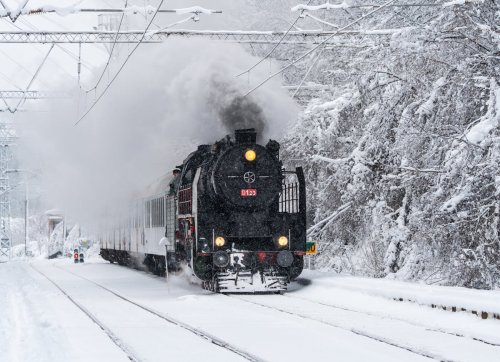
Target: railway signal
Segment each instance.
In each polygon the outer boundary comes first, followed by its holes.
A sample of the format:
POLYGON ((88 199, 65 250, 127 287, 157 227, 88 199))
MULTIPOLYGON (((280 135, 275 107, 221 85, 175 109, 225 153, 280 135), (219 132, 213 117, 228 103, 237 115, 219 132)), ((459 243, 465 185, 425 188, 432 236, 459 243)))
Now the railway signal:
POLYGON ((316 242, 312 242, 308 241, 306 244, 306 255, 316 255, 317 253, 316 242))

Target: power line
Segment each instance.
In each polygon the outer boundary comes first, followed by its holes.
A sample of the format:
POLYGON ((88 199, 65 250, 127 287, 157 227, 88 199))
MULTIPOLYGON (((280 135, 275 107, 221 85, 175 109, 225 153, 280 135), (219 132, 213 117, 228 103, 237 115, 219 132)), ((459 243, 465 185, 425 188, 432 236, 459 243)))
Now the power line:
POLYGON ((293 98, 295 97, 302 87, 303 84, 311 71, 318 62, 320 59, 325 48, 323 45, 320 50, 316 58, 313 62, 309 68, 306 72, 300 83, 293 94, 292 97, 293 98))
POLYGON ((79 119, 73 126, 77 126, 92 110, 102 98, 121 72, 130 58, 140 45, 150 27, 164 2, 164 0, 161 1, 156 10, 150 21, 144 31, 142 37, 136 45, 129 54, 115 75, 108 84, 101 94, 93 103, 90 107, 79 119))
MULTIPOLYGON (((67 54, 67 55, 76 59, 76 56, 59 44, 56 44, 58 48, 67 54)), ((31 29, 38 30, 37 28, 26 20, 24 19, 19 20, 26 26, 31 29)), ((56 61, 52 59, 50 59, 53 63, 61 69, 71 77, 75 77, 67 71, 56 61)), ((6 23, 15 28, 24 31, 24 29, 23 29, 16 24, 6 21, 6 23)), ((21 67, 31 75, 31 71, 29 71, 21 65, 15 61, 21 67)), ((33 48, 38 52, 44 54, 41 50, 36 47, 33 48)), ((84 61, 83 65, 88 69, 91 70, 91 68, 87 65, 86 65, 84 61)), ((47 86, 49 86, 44 81, 40 81, 43 83, 47 86)), ((8 55, 5 56, 9 57, 12 60, 8 55)), ((56 22, 53 23, 57 24, 56 22)))
POLYGON ((19 90, 21 90, 21 87, 18 86, 15 81, 14 81, 9 77, 2 72, 0 70, 0 76, 6 80, 6 81, 10 83, 16 88, 19 90))
MULTIPOLYGON (((24 65, 17 60, 12 57, 4 51, 0 49, 0 53, 1 53, 9 60, 15 64, 21 69, 31 76, 32 72, 33 71, 28 70, 24 65)), ((45 86, 49 86, 47 83, 42 81, 42 82, 45 86)))
POLYGON ((364 19, 378 11, 386 7, 397 0, 390 0, 384 4, 359 18, 345 26, 336 31, 310 50, 305 53, 301 56, 276 72, 270 75, 263 81, 253 88, 247 92, 244 96, 245 97, 252 93, 254 91, 259 88, 277 75, 281 73, 316 50, 317 49, 327 43, 329 40, 340 32, 348 28, 364 19))
MULTIPOLYGON (((288 29, 279 40, 269 53, 267 54, 261 59, 251 67, 245 71, 237 75, 236 76, 236 77, 240 77, 242 75, 246 74, 255 68, 264 61, 271 56, 271 55, 277 48, 288 34, 302 16, 304 9, 291 25, 288 29)), ((308 6, 312 1, 313 0, 309 0, 307 4, 308 6)))
MULTIPOLYGON (((94 87, 84 92, 88 93, 94 90, 96 90, 110 64, 116 44, 117 44, 118 35, 120 32, 123 21, 125 14, 123 11, 120 21, 115 37, 114 41, 110 50, 109 56, 104 68, 94 87)), ((128 0, 126 0, 125 5, 126 8, 128 4, 128 0)))
MULTIPOLYGON (((56 44, 57 47, 69 56, 76 60, 79 59, 73 53, 59 44, 56 44)), ((38 31, 39 29, 28 21, 28 20, 24 19, 20 19, 20 23, 21 22, 27 26, 27 27, 38 31)), ((71 77, 73 78, 75 77, 66 70, 56 61, 52 59, 51 60, 52 62, 59 67, 66 73, 71 77)), ((81 63, 88 69, 91 70, 90 66, 88 65, 84 62, 81 63)), ((61 26, 61 25, 54 21, 50 20, 52 22, 57 25, 61 26)), ((37 48, 35 48, 38 52, 43 53, 42 51, 37 48)), ((21 29, 15 24, 11 24, 14 26, 19 29, 21 29)))
MULTIPOLYGON (((26 88, 25 90, 28 91, 29 89, 32 85, 42 68, 49 56, 55 45, 56 44, 52 44, 49 50, 43 59, 26 88)), ((14 112, 18 109, 21 104, 27 99, 25 98, 21 98, 23 99, 20 99, 14 110, 14 112)))

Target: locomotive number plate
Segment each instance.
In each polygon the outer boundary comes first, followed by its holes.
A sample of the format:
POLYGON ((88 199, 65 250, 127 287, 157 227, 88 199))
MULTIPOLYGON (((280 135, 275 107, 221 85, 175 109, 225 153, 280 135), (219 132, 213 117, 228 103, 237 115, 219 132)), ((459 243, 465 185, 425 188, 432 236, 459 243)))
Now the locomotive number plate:
POLYGON ((255 189, 241 189, 240 192, 240 196, 245 197, 253 197, 257 196, 257 190, 255 189))

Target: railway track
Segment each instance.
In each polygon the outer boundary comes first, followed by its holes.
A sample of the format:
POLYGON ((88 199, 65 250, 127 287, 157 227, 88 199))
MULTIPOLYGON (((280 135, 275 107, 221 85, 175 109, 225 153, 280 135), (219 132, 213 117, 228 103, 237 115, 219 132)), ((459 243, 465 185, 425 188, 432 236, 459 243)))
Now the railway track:
POLYGON ((429 331, 445 334, 456 337, 465 338, 470 338, 478 342, 486 344, 491 346, 500 347, 500 344, 494 342, 490 342, 480 338, 476 337, 469 337, 462 334, 448 331, 440 329, 431 328, 423 324, 416 323, 408 321, 408 320, 396 317, 388 317, 384 315, 375 313, 371 313, 334 305, 326 303, 310 300, 311 299, 297 297, 284 294, 283 296, 289 298, 303 301, 327 307, 334 309, 356 313, 389 320, 396 320, 418 327, 422 327, 429 331))
MULTIPOLYGON (((396 348, 402 349, 429 359, 436 359, 442 361, 448 361, 440 356, 430 353, 425 353, 416 350, 410 347, 399 344, 394 342, 387 339, 378 337, 364 331, 353 328, 347 328, 340 325, 329 322, 294 312, 281 308, 262 303, 256 302, 249 299, 242 295, 237 296, 229 294, 224 294, 228 297, 237 299, 251 304, 256 305, 278 311, 279 312, 291 315, 302 318, 308 320, 317 322, 336 328, 348 331, 357 335, 365 337, 376 341, 382 343, 389 345, 396 348)), ((281 297, 285 297, 282 294, 281 297)))
MULTIPOLYGON (((304 308, 310 310, 302 304, 298 311, 296 307, 285 302, 276 302, 276 299, 270 299, 269 302, 260 300, 252 295, 226 295, 229 297, 237 299, 241 301, 305 319, 348 331, 410 352, 428 358, 443 361, 451 361, 465 359, 461 355, 458 359, 456 353, 453 358, 447 357, 448 352, 444 347, 440 352, 430 345, 415 345, 411 346, 398 340, 397 336, 385 335, 377 330, 373 331, 369 331, 369 323, 356 327, 351 318, 348 322, 342 323, 342 316, 339 323, 331 320, 325 320, 324 315, 320 313, 318 316, 312 316, 311 313, 304 312, 304 308)), ((480 350, 484 349, 499 348, 498 344, 493 343, 477 338, 471 337, 467 340, 467 336, 436 329, 432 329, 425 326, 409 322, 396 318, 385 317, 352 309, 334 306, 324 303, 312 301, 287 295, 279 296, 268 296, 272 298, 280 298, 295 299, 313 305, 320 305, 327 308, 337 309, 343 312, 356 313, 378 319, 385 320, 390 323, 403 323, 408 325, 412 328, 423 328, 426 332, 444 334, 443 341, 448 341, 452 338, 463 338, 465 343, 475 343, 476 348, 480 350)), ((377 326, 384 324, 377 322, 377 326)), ((463 344, 460 341, 457 345, 463 344)))
MULTIPOLYGON (((229 351, 249 361, 258 362, 264 362, 264 360, 225 341, 221 339, 174 318, 164 313, 155 310, 142 304, 132 300, 103 285, 92 280, 72 272, 60 267, 56 266, 59 269, 76 277, 91 283, 120 299, 165 321, 175 325, 190 332, 199 337, 219 347, 229 351)), ((126 345, 108 328, 102 323, 90 312, 73 298, 53 280, 41 271, 32 266, 34 270, 41 274, 60 290, 67 298, 81 310, 108 335, 111 340, 121 349, 125 352, 131 361, 141 361, 129 351, 132 349, 126 345)))
POLYGON ((97 325, 99 326, 102 331, 106 334, 115 345, 127 355, 128 359, 134 362, 139 362, 140 360, 131 352, 131 348, 122 341, 103 323, 93 314, 89 311, 81 304, 73 298, 61 287, 53 280, 44 273, 32 265, 29 266, 45 278, 52 284, 72 303, 97 325))

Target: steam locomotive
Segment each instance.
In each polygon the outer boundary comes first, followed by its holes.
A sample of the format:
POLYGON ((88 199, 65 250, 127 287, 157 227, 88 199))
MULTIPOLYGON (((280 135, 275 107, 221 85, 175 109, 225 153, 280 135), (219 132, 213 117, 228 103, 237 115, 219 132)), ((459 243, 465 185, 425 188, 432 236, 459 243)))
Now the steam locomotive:
POLYGON ((305 181, 302 168, 298 167, 293 171, 285 171, 279 158, 280 144, 272 139, 264 146, 256 143, 257 134, 254 129, 236 130, 234 140, 228 136, 212 145, 202 145, 187 157, 171 178, 164 178, 133 206, 129 220, 108 230, 101 239, 101 254, 104 259, 125 265, 138 264, 140 260, 152 271, 158 274, 179 269, 184 264, 190 267, 193 274, 201 280, 204 288, 216 292, 228 293, 241 292, 284 292, 290 281, 298 277, 303 268, 303 258, 306 253, 306 214, 305 181))

